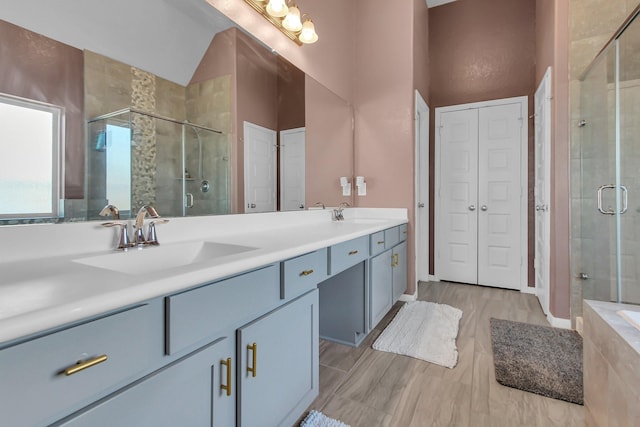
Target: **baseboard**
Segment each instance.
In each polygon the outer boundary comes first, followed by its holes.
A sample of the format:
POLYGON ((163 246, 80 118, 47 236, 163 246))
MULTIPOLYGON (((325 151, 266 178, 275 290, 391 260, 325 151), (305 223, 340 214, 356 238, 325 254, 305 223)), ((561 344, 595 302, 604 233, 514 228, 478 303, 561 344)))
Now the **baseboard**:
POLYGON ((547 314, 547 319, 549 322, 551 326, 564 329, 572 329, 571 326, 571 321, 570 319, 558 318, 555 317, 550 313, 547 314))
POLYGON ((437 276, 433 275, 429 275, 428 278, 430 282, 440 282, 440 280, 437 276))
POLYGON ((582 337, 583 335, 583 317, 579 316, 577 317, 576 318, 576 330, 582 337))
POLYGON ((527 285, 524 287, 520 289, 521 293, 530 294, 536 294, 536 289, 535 287, 531 287, 527 285))
POLYGON ((402 294, 399 299, 399 301, 408 302, 416 301, 417 299, 417 292, 418 294, 417 287, 414 293, 415 294, 402 294))

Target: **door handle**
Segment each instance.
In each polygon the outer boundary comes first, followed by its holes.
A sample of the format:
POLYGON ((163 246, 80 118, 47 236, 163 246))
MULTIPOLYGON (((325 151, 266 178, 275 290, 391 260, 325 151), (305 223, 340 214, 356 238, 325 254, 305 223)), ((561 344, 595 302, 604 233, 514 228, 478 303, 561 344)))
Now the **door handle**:
POLYGON ((421 202, 418 203, 418 208, 424 208, 425 206, 425 204, 421 202))
POLYGON ((194 198, 192 193, 186 193, 185 196, 185 207, 188 208, 192 208, 194 205, 194 198))
POLYGON ((471 205, 467 208, 471 211, 475 211, 476 210, 476 206, 475 205, 471 205))
POLYGON ((485 205, 482 205, 481 208, 482 211, 487 211, 488 209, 489 208, 485 205))
POLYGON ((247 208, 256 208, 256 204, 254 203, 249 203, 251 204, 247 204, 247 208))
POLYGON ((602 196, 603 190, 608 189, 616 189, 618 186, 622 192, 622 205, 619 214, 623 214, 627 212, 628 208, 628 191, 625 185, 621 185, 617 186, 613 184, 607 184, 599 187, 597 191, 597 208, 600 213, 608 215, 615 215, 617 211, 608 209, 607 210, 603 209, 602 202, 602 196))

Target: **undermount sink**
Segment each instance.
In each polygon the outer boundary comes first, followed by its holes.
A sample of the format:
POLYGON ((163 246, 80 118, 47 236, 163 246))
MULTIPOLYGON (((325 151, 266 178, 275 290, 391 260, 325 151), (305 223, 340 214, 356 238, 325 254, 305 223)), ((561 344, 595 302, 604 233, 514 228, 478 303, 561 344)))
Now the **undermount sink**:
POLYGON ((83 258, 74 259, 73 262, 108 270, 135 275, 146 274, 169 269, 201 263, 232 255, 257 249, 253 247, 205 241, 172 244, 156 246, 148 246, 141 249, 132 248, 125 252, 118 252, 83 258))

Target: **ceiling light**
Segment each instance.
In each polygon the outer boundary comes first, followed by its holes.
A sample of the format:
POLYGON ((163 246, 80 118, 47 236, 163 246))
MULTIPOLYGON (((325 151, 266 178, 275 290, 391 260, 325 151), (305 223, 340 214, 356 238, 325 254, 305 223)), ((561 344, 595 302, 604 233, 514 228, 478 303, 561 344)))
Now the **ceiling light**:
POLYGON ((289 5, 286 0, 269 0, 267 5, 266 0, 243 0, 248 4, 283 33, 298 45, 314 43, 318 40, 318 36, 315 31, 315 27, 310 17, 306 14, 302 15, 295 3, 295 0, 289 0, 289 5))

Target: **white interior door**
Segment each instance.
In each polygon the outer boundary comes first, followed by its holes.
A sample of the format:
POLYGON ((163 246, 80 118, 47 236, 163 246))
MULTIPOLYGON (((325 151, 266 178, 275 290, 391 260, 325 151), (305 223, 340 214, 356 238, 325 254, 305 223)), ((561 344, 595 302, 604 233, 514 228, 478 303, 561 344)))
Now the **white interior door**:
POLYGON ((416 277, 418 281, 429 281, 429 107, 420 95, 416 90, 415 120, 416 156, 416 238, 416 277))
POLYGON ((305 210, 305 137, 306 133, 305 128, 298 128, 282 131, 280 133, 280 206, 282 211, 305 210))
POLYGON ((536 92, 535 97, 535 182, 534 190, 535 202, 535 257, 534 261, 536 294, 544 313, 548 315, 549 307, 549 254, 550 232, 550 214, 549 210, 550 194, 550 161, 551 119, 550 114, 551 90, 551 68, 548 68, 539 87, 536 92))
POLYGON ((526 257, 527 223, 526 201, 527 143, 527 101, 526 96, 436 109, 436 237, 436 275, 437 279, 515 289, 526 287, 527 268, 526 257))
POLYGON ((520 103, 487 107, 478 109, 479 118, 478 197, 478 283, 503 288, 520 289, 521 267, 524 262, 521 251, 521 199, 523 195, 521 184, 521 168, 522 128, 525 124, 520 103))
POLYGON ((276 131, 244 121, 244 166, 245 212, 251 213, 276 211, 276 131))
POLYGON ((477 236, 478 140, 478 111, 469 109, 443 113, 439 115, 438 128, 440 155, 440 183, 438 191, 439 203, 439 212, 435 229, 438 244, 436 262, 438 279, 467 283, 477 283, 477 236))

